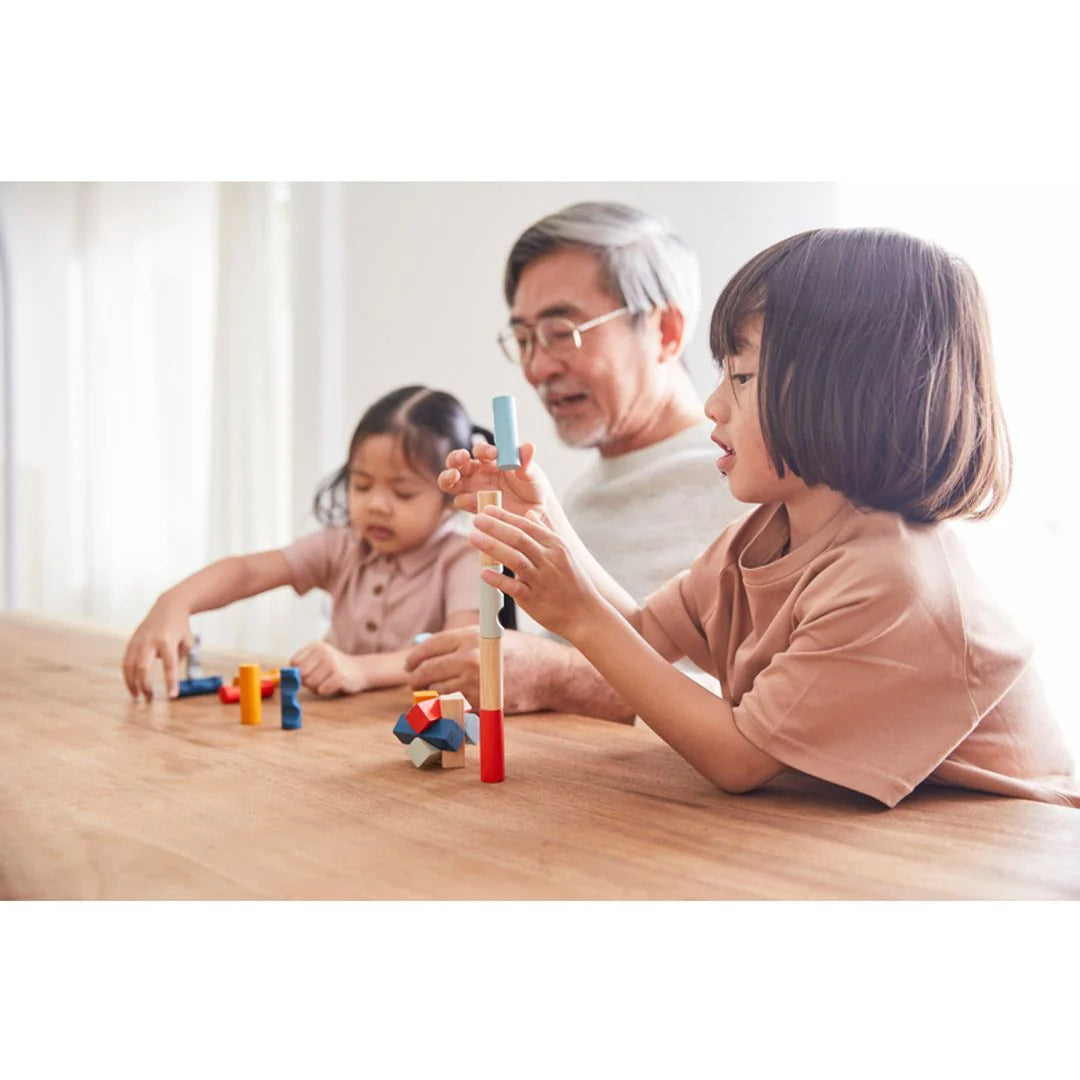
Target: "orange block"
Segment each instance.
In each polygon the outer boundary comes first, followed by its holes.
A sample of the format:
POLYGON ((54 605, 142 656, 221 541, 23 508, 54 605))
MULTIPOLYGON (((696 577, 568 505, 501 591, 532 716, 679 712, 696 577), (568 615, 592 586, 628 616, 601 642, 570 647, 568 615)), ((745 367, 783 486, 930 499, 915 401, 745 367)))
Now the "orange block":
POLYGON ((239 672, 239 677, 241 716, 241 723, 248 725, 256 725, 261 723, 261 691, 260 668, 259 664, 241 664, 239 672))

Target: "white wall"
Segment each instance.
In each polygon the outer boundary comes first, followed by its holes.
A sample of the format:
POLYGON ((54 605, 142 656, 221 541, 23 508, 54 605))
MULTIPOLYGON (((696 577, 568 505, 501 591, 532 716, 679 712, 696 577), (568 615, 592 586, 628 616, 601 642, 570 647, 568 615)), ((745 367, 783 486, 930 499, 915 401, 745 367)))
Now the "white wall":
POLYGON ((769 243, 800 230, 835 223, 835 185, 804 183, 359 183, 340 185, 293 185, 294 317, 298 443, 295 503, 299 515, 306 510, 317 476, 342 462, 350 433, 363 409, 381 394, 407 382, 423 382, 458 394, 479 423, 491 427, 490 397, 508 392, 517 396, 520 437, 538 442, 542 464, 560 491, 589 459, 590 451, 573 451, 559 445, 548 417, 521 374, 504 359, 494 339, 507 314, 502 294, 503 263, 515 238, 535 220, 570 203, 586 199, 620 200, 666 216, 698 253, 703 273, 702 310, 687 357, 696 384, 703 395, 711 388, 713 376, 707 348, 707 318, 724 282, 744 261, 769 243), (320 409, 309 384, 340 363, 340 393, 320 409), (338 264, 343 272, 337 311, 327 303, 326 280, 338 264))

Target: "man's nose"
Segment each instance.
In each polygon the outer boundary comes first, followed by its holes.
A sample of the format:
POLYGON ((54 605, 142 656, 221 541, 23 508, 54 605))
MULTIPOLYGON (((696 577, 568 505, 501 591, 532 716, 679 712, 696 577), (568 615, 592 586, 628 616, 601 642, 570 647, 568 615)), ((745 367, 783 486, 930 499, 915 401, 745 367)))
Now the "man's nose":
POLYGON ((565 364, 551 355, 550 351, 534 338, 528 358, 524 361, 523 366, 526 377, 531 384, 536 385, 544 384, 552 375, 565 371, 565 364))

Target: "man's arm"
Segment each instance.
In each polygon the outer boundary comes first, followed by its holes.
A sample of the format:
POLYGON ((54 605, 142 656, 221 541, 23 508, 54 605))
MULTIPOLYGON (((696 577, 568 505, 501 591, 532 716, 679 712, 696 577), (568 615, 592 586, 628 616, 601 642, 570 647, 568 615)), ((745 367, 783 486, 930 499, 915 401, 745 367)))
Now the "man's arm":
MULTIPOLYGON (((508 714, 548 710, 573 713, 628 723, 634 721, 634 712, 608 684, 577 649, 541 636, 506 630, 502 638, 504 671, 504 708, 508 714)), ((479 699, 479 652, 477 627, 473 626, 435 634, 411 650, 404 661, 413 689, 432 689, 442 694, 460 691, 475 705, 479 699)))

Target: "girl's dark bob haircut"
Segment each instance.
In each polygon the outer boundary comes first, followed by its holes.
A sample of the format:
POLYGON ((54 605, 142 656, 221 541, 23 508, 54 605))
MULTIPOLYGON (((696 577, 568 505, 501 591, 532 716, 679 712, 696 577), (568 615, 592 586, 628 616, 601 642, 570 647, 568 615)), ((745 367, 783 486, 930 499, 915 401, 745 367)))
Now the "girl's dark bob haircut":
POLYGON ((809 230, 773 245, 746 263, 723 290, 713 310, 709 341, 718 365, 735 353, 739 328, 749 316, 762 315, 763 327, 757 387, 762 433, 779 475, 789 469, 811 486, 824 485, 840 492, 860 507, 894 511, 915 522, 987 517, 1002 505, 1011 483, 1011 449, 995 383, 987 316, 979 287, 968 264, 931 243, 891 230, 858 228, 809 230))
POLYGON ((404 458, 413 469, 430 475, 433 481, 444 467, 446 456, 452 449, 471 449, 473 435, 480 435, 493 444, 495 436, 488 430, 474 425, 463 405, 452 394, 420 385, 409 385, 390 392, 370 406, 361 418, 352 436, 346 462, 319 486, 313 502, 314 516, 324 525, 340 526, 348 524, 347 490, 350 466, 362 441, 371 435, 389 435, 399 440, 404 458))

